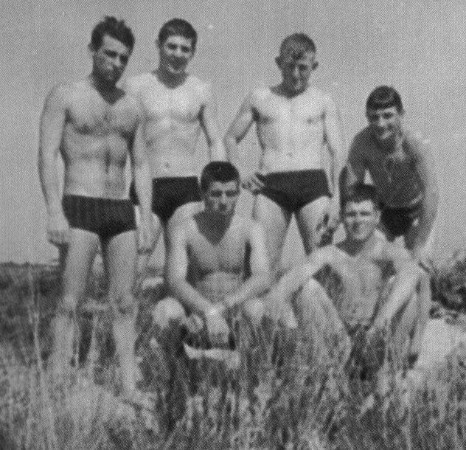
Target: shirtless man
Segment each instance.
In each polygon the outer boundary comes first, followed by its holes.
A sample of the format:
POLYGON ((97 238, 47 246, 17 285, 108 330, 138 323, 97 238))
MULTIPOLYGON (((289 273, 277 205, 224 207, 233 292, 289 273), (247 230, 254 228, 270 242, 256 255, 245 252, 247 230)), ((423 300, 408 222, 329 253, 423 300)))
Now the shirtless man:
POLYGON ((262 152, 260 163, 260 172, 253 175, 244 182, 244 186, 256 194, 253 215, 265 227, 269 253, 274 270, 278 264, 291 217, 294 213, 307 255, 320 244, 325 232, 338 224, 338 194, 337 183, 341 154, 343 147, 339 126, 339 116, 333 100, 326 94, 309 84, 309 78, 317 66, 315 44, 306 34, 293 34, 283 41, 276 62, 282 74, 282 82, 277 86, 256 89, 245 99, 224 140, 230 161, 237 162, 237 145, 245 136, 252 124, 256 121, 257 133, 262 152), (330 201, 331 196, 325 171, 324 157, 326 150, 330 153, 333 171, 333 206, 330 201))
POLYGON ((379 86, 369 95, 366 105, 366 114, 369 125, 353 138, 346 169, 342 173, 342 189, 345 189, 352 184, 363 181, 367 170, 368 171, 383 203, 381 227, 390 241, 403 235, 405 244, 416 259, 423 261, 431 257, 434 234, 433 230, 438 207, 439 195, 434 161, 427 143, 419 137, 404 128, 402 120, 404 113, 402 102, 399 94, 393 87, 379 86))
MULTIPOLYGON (((414 362, 420 349, 421 339, 428 317, 430 305, 430 287, 428 275, 417 266, 405 249, 387 241, 375 233, 380 219, 380 212, 375 187, 356 183, 342 199, 342 219, 346 232, 346 239, 337 245, 326 246, 312 253, 305 264, 293 269, 283 276, 270 295, 269 301, 278 306, 273 309, 277 314, 284 309, 290 311, 290 298, 298 324, 304 329, 305 334, 312 336, 316 354, 320 357, 321 364, 328 361, 336 342, 340 343, 340 355, 343 363, 348 362, 350 354, 356 357, 370 354, 370 348, 376 353, 378 344, 382 343, 382 356, 389 352, 395 362, 414 362), (336 298, 330 299, 324 288, 312 277, 326 267, 330 269, 330 281, 335 277, 340 282, 342 294, 336 298), (299 292, 297 296, 291 297, 294 292, 299 292)), ((296 326, 296 321, 288 321, 288 326, 296 326)), ((380 366, 389 359, 374 362, 380 366)))
POLYGON ((99 242, 109 278, 109 297, 114 313, 113 332, 120 361, 123 394, 130 395, 135 391, 134 333, 135 303, 132 292, 134 282, 137 250, 147 251, 152 247, 153 234, 150 209, 151 193, 149 165, 142 146, 133 146, 140 121, 140 111, 137 101, 116 86, 127 64, 134 45, 134 36, 124 22, 112 17, 107 17, 93 29, 89 49, 93 64, 91 75, 82 80, 56 86, 47 97, 41 117, 38 166, 48 214, 47 236, 52 244, 67 248, 63 278, 63 294, 54 323, 54 344, 51 362, 53 375, 61 377, 68 371, 73 352, 74 318, 78 303, 85 294, 88 276, 99 242), (141 205, 141 217, 137 234, 133 207, 126 193, 125 166, 129 154, 141 205), (57 165, 59 154, 64 162, 64 197, 60 198, 57 165))
MULTIPOLYGON (((139 75, 129 79, 126 84, 127 91, 140 100, 144 113, 143 138, 147 148, 153 184, 152 209, 156 226, 156 242, 161 232, 172 222, 190 216, 200 208, 199 203, 201 199, 198 187, 198 173, 196 146, 201 130, 205 135, 210 152, 210 160, 225 160, 225 153, 218 128, 216 106, 210 85, 187 73, 187 66, 193 57, 196 49, 197 34, 191 24, 181 19, 172 19, 163 25, 160 30, 156 44, 159 51, 159 67, 152 72, 139 75)), ((140 258, 138 272, 143 279, 150 253, 140 258)), ((138 204, 138 199, 132 184, 130 192, 133 203, 138 204)))
POLYGON ((218 161, 209 163, 204 169, 201 178, 201 190, 205 206, 204 210, 185 220, 170 227, 167 260, 167 280, 170 291, 173 297, 162 300, 156 306, 153 313, 155 323, 163 329, 168 327, 171 319, 185 324, 192 334, 206 329, 211 345, 223 345, 227 343, 231 331, 225 319, 241 310, 253 325, 258 325, 264 312, 264 306, 258 298, 269 287, 271 280, 263 228, 255 220, 235 215, 235 207, 240 191, 239 173, 231 163, 218 161))

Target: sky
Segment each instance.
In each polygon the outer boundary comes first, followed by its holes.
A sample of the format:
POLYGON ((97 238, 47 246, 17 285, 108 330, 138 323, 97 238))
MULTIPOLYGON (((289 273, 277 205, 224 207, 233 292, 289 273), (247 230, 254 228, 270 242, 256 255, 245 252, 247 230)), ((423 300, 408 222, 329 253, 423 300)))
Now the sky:
MULTIPOLYGON (((191 72, 212 83, 218 105, 221 130, 225 132, 243 99, 252 88, 279 83, 280 76, 274 61, 281 39, 294 32, 306 32, 316 42, 319 65, 310 82, 332 95, 340 110, 345 139, 348 146, 356 133, 366 125, 364 107, 367 96, 376 85, 387 84, 394 86, 401 94, 405 108, 407 126, 428 140, 436 159, 441 195, 436 256, 441 259, 466 245, 466 191, 465 186, 466 86, 466 3, 462 0, 365 0, 346 2, 338 0, 160 0, 129 2, 125 0, 101 1, 67 0, 2 0, 0 11, 1 44, 0 49, 0 119, 2 126, 0 177, 0 262, 47 262, 56 256, 56 250, 45 240, 46 214, 37 172, 38 125, 45 96, 55 84, 84 78, 90 71, 91 62, 87 47, 93 26, 106 14, 124 18, 136 34, 136 46, 123 78, 151 70, 158 64, 154 41, 161 25, 172 17, 181 17, 191 22, 200 34, 197 51, 190 67, 191 72)), ((243 156, 242 173, 250 173, 258 161, 259 150, 255 133, 251 131, 240 147, 243 156)), ((293 224, 283 259, 290 260, 302 250, 293 224)), ((238 208, 242 214, 250 214, 252 198, 244 192, 238 208)), ((199 171, 205 161, 205 142, 199 144, 199 171)))

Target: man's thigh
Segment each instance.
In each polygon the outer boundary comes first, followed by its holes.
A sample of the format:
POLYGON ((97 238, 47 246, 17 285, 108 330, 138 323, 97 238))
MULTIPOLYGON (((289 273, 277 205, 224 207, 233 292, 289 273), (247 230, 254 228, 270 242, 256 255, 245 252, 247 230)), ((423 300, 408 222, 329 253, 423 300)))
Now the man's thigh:
POLYGON ((277 265, 285 239, 288 227, 292 214, 277 204, 277 203, 261 194, 257 194, 255 198, 253 210, 253 218, 259 222, 264 228, 270 257, 273 265, 277 265))
POLYGON ((326 231, 329 218, 329 212, 330 198, 326 196, 323 196, 302 207, 296 214, 297 224, 302 238, 306 253, 308 254, 320 244, 323 236, 326 231))
POLYGON ((104 263, 107 268, 109 279, 109 294, 111 298, 125 294, 131 293, 134 286, 136 267, 137 254, 136 231, 133 230, 121 233, 110 238, 102 243, 104 263))
POLYGON ((71 228, 69 242, 66 251, 65 263, 63 277, 63 291, 64 296, 70 295, 75 296, 77 301, 85 293, 89 274, 95 256, 98 249, 99 237, 95 234, 85 230, 75 228, 71 228))

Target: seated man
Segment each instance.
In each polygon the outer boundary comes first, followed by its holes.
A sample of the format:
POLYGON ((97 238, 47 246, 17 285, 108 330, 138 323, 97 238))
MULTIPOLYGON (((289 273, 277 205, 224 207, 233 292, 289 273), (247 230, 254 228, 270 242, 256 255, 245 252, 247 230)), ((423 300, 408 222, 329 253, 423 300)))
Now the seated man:
POLYGON ((171 320, 187 326, 192 335, 205 331, 210 345, 217 346, 225 346, 231 337, 231 331, 226 319, 239 310, 255 325, 259 324, 264 312, 262 301, 256 298, 269 288, 271 280, 264 233, 260 224, 252 219, 241 217, 234 212, 240 191, 239 173, 231 163, 218 161, 207 164, 201 175, 201 191, 205 206, 204 210, 185 220, 169 227, 166 276, 168 287, 173 297, 167 298, 158 303, 153 312, 154 322, 161 329, 167 329, 171 320))
POLYGON ((322 248, 312 253, 305 264, 292 270, 283 276, 270 295, 276 313, 288 308, 288 326, 299 324, 312 339, 315 352, 321 362, 327 361, 337 346, 342 363, 355 362, 350 356, 363 357, 363 364, 369 363, 377 370, 389 361, 385 356, 390 355, 395 363, 413 360, 419 351, 423 331, 427 321, 430 304, 430 288, 428 275, 413 262, 406 250, 381 238, 375 232, 381 216, 375 187, 357 183, 342 199, 342 218, 346 231, 346 239, 341 243, 322 248), (326 267, 339 279, 341 291, 331 299, 322 285, 312 277, 326 267), (296 319, 293 324, 289 301, 291 294, 299 291, 292 301, 296 319), (376 361, 366 361, 373 349, 376 361))

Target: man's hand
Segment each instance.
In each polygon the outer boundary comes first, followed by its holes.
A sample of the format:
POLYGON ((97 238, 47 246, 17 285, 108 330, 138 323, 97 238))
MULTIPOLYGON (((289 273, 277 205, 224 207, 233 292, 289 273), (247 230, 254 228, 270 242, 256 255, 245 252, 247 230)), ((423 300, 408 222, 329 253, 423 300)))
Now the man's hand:
POLYGON ((47 238, 49 242, 56 246, 61 246, 69 244, 69 225, 67 220, 63 213, 60 212, 55 214, 48 216, 47 229, 47 238))
POLYGON ((256 194, 261 191, 264 187, 265 186, 263 182, 259 178, 257 173, 254 173, 242 181, 242 187, 245 189, 249 190, 252 194, 256 194))
POLYGON ((339 225, 340 221, 340 207, 339 202, 332 199, 331 203, 330 204, 328 213, 329 217, 328 221, 327 228, 332 231, 332 233, 336 230, 339 225))
POLYGON ((155 244, 155 232, 152 217, 142 220, 138 227, 137 233, 138 243, 138 253, 147 253, 151 252, 155 244))
POLYGON ((230 331, 230 329, 226 321, 222 316, 223 308, 214 306, 205 313, 205 318, 207 330, 211 344, 215 346, 227 344, 230 331))

